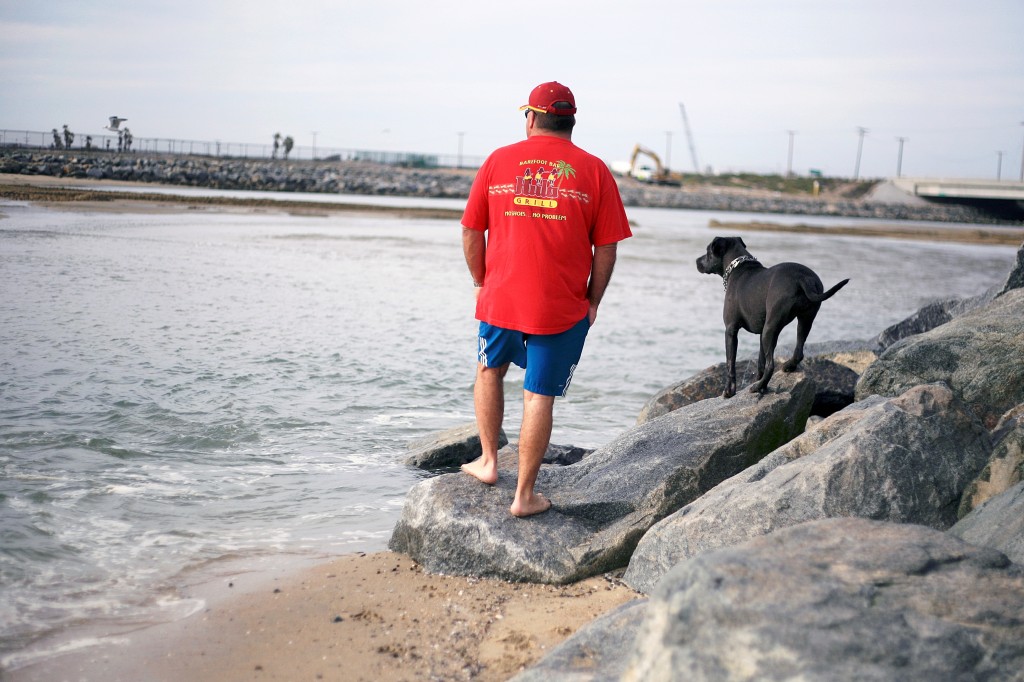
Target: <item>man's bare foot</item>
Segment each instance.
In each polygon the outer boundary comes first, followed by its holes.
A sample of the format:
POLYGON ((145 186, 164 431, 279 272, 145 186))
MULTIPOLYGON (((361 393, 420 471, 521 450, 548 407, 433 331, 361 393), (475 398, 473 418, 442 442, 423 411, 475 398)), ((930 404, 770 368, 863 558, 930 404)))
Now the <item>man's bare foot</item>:
POLYGON ((511 514, 517 517, 525 517, 542 513, 551 508, 551 502, 540 493, 535 493, 527 500, 521 501, 517 496, 510 509, 511 514))
POLYGON ((488 485, 494 485, 498 479, 497 464, 495 460, 492 464, 485 462, 483 456, 471 462, 461 465, 461 470, 488 485))

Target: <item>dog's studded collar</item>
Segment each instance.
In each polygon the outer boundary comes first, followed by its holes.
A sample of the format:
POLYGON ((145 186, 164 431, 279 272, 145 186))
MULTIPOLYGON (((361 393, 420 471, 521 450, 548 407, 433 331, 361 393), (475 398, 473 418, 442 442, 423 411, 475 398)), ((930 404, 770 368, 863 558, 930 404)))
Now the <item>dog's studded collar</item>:
POLYGON ((745 255, 737 258, 732 261, 725 270, 723 276, 723 288, 727 290, 729 279, 732 272, 739 265, 746 262, 758 262, 757 259, 749 255, 745 255))

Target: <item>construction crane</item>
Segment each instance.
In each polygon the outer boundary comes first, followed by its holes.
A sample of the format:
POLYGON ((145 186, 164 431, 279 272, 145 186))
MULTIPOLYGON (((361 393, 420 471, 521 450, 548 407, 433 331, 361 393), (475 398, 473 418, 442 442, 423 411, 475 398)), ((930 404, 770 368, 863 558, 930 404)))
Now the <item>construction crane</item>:
POLYGON ((687 138, 692 161, 695 173, 699 174, 701 173, 691 129, 688 119, 684 104, 680 102, 679 104, 685 131, 687 138))

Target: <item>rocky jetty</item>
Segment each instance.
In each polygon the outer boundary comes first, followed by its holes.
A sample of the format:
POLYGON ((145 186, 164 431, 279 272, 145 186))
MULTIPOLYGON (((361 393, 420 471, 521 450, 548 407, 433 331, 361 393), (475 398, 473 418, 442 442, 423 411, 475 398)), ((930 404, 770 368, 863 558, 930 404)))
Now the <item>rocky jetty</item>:
MULTIPOLYGON (((129 181, 221 189, 407 196, 443 198, 466 198, 475 175, 475 169, 415 168, 360 161, 300 161, 192 156, 140 152, 114 153, 95 151, 33 151, 0 148, 0 173, 129 181)), ((1019 225, 1021 221, 961 204, 814 197, 702 187, 660 187, 620 177, 620 193, 626 206, 635 206, 745 212, 856 217, 884 220, 907 220, 1019 225)))
POLYGON ((391 548, 412 555, 430 571, 499 577, 514 581, 564 583, 619 567, 624 581, 643 596, 584 627, 516 680, 733 679, 883 680, 968 679, 1019 680, 1024 661, 1024 249, 1022 244, 1016 264, 1003 283, 975 300, 942 302, 939 315, 922 313, 870 340, 809 346, 808 372, 777 373, 763 398, 742 391, 729 401, 718 397, 720 368, 714 368, 669 399, 663 390, 637 426, 575 463, 543 466, 538 485, 553 501, 552 511, 529 519, 514 519, 507 511, 516 471, 514 451, 503 450, 499 483, 491 488, 461 474, 441 475, 414 486, 392 537, 391 548), (846 407, 804 427, 817 395, 838 376, 846 407), (851 397, 849 376, 828 364, 814 368, 825 358, 858 377, 851 397))
POLYGON ((359 161, 293 161, 258 159, 218 158, 151 154, 122 154, 75 152, 35 152, 0 150, 0 173, 127 181, 219 189, 260 191, 334 193, 445 198, 463 198, 467 196, 475 173, 471 170, 406 168, 359 161))
POLYGON ((514 682, 653 680, 816 680, 832 682, 839 680, 1019 680, 1024 662, 1024 567, 997 550, 970 544, 950 534, 920 526, 847 518, 808 522, 729 548, 710 552, 678 565, 658 584, 650 599, 629 603, 580 630, 531 669, 514 678, 514 682))

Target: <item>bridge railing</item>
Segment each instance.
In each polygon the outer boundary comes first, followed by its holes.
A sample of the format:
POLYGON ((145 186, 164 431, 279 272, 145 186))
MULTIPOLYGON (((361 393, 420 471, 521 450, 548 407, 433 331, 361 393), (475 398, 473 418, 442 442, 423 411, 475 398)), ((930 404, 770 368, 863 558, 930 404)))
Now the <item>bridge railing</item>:
MULTIPOLYGON (((20 148, 30 150, 157 153, 186 156, 201 156, 219 158, 266 159, 284 159, 284 147, 279 147, 275 152, 272 142, 267 144, 143 137, 133 136, 129 148, 125 149, 124 139, 117 134, 75 134, 69 147, 62 130, 47 132, 23 130, 0 129, 0 149, 20 148)), ((477 168, 482 164, 483 158, 453 154, 435 154, 295 145, 287 156, 287 160, 346 161, 367 161, 385 164, 429 168, 441 167, 458 168, 477 168)))

